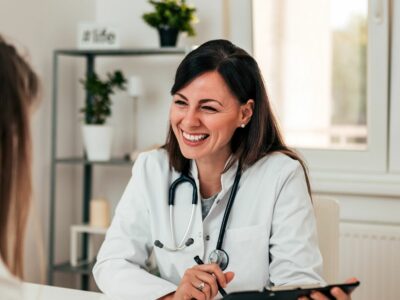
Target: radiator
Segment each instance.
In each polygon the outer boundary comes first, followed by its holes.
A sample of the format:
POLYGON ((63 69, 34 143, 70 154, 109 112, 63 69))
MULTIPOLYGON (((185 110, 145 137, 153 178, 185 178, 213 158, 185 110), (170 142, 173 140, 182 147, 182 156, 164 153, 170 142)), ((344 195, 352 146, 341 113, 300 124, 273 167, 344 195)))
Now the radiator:
POLYGON ((356 276, 362 282, 353 295, 352 300, 400 300, 400 226, 351 223, 341 223, 340 228, 340 258, 339 277, 341 281, 349 277, 356 276))

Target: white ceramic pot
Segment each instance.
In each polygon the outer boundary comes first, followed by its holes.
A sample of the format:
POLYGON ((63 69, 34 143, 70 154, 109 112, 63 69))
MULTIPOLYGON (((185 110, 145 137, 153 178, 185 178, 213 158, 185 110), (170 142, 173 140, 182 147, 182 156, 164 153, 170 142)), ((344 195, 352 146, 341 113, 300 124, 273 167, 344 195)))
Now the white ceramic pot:
POLYGON ((84 145, 88 160, 95 161, 105 161, 110 160, 111 156, 112 132, 112 128, 107 125, 83 125, 83 139, 84 145))

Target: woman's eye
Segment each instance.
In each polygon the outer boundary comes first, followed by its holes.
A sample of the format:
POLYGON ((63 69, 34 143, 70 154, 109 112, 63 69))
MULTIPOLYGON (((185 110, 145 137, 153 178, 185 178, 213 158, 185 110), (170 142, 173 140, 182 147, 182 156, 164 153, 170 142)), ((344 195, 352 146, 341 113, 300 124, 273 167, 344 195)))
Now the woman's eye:
POLYGON ((213 112, 217 112, 217 109, 213 107, 209 106, 202 106, 202 109, 208 111, 213 112))
POLYGON ((186 104, 186 102, 182 100, 175 100, 174 103, 179 106, 185 106, 186 104))

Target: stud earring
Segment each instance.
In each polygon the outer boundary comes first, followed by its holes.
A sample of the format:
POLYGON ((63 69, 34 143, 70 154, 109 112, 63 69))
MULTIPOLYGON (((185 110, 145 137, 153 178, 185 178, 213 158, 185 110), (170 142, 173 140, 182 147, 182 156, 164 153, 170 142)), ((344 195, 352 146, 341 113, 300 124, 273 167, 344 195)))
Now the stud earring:
POLYGON ((245 128, 246 124, 245 125, 244 123, 240 125, 241 128, 245 128))

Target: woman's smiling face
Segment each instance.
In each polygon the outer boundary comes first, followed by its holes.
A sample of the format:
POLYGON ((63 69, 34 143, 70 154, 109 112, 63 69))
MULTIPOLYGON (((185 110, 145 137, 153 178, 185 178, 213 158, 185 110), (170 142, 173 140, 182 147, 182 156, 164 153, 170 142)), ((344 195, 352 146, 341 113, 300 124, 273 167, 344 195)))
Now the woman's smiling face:
POLYGON ((224 80, 219 73, 215 71, 203 73, 186 86, 173 95, 173 103, 171 104, 170 117, 171 126, 179 144, 180 149, 185 158, 192 159, 209 161, 222 160, 225 162, 231 153, 230 144, 231 139, 236 129, 242 124, 246 124, 249 119, 249 103, 241 105, 237 98, 233 95, 224 80))

